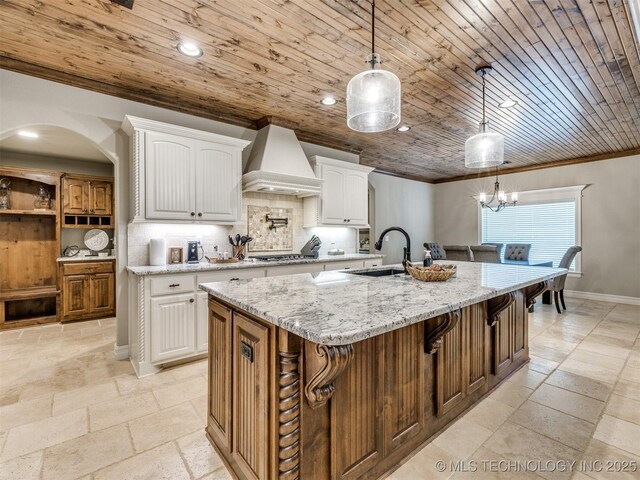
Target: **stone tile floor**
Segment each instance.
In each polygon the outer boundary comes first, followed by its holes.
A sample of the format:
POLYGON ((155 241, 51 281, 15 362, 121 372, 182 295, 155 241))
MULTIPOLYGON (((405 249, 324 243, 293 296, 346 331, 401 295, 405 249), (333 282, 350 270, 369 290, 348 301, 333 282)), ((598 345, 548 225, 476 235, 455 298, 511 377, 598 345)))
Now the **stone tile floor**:
MULTIPOLYGON (((193 479, 214 480, 231 478, 204 436, 206 413, 206 360, 175 367, 139 381, 128 361, 114 361, 115 318, 64 325, 49 325, 0 332, 0 480, 129 479, 193 479)), ((558 316, 553 306, 538 306, 530 318, 531 362, 391 474, 388 479, 528 478, 623 479, 640 478, 639 472, 584 472, 586 464, 615 470, 634 463, 640 468, 640 306, 635 306, 569 299, 569 310, 558 316), (452 471, 452 463, 464 460, 466 469, 475 471, 452 471), (554 461, 579 462, 566 470, 554 461), (514 466, 529 466, 528 471, 514 472, 514 466), (520 463, 498 463, 504 460, 520 463)))

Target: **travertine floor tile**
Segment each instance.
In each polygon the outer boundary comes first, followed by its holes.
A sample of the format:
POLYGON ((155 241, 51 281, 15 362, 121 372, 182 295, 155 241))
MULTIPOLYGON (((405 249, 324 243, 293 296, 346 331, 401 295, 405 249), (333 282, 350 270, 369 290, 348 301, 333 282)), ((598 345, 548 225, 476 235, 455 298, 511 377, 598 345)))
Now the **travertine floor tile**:
POLYGON ((515 383, 506 382, 499 386, 488 398, 510 406, 516 408, 526 401, 533 391, 533 390, 515 383))
POLYGON ((167 408, 192 399, 206 395, 207 391, 207 380, 201 376, 196 376, 172 385, 158 388, 152 391, 157 400, 161 408, 167 408))
POLYGON ((529 369, 543 374, 548 375, 554 371, 560 363, 540 357, 538 357, 531 355, 530 357, 530 361, 528 365, 529 369))
POLYGON ((622 371, 620 378, 627 381, 631 381, 636 383, 640 383, 640 368, 635 368, 630 366, 626 366, 622 371))
POLYGON ((208 405, 207 403, 208 401, 207 395, 203 395, 200 397, 198 397, 192 400, 191 402, 203 422, 203 426, 206 426, 207 423, 208 405))
POLYGON ((640 383, 631 382, 623 379, 620 379, 617 383, 614 389, 614 393, 625 397, 640 401, 640 383))
MULTIPOLYGON (((457 480, 461 479, 476 480, 510 480, 514 479, 523 480, 539 480, 543 478, 532 471, 517 471, 517 467, 510 465, 508 460, 485 447, 480 447, 474 454, 465 464, 467 471, 465 472, 454 473, 451 478, 457 480)), ((535 467, 530 470, 537 470, 535 467)), ((425 479, 431 477, 421 477, 425 479)))
POLYGON ((64 414, 19 426, 10 430, 6 440, 0 461, 4 462, 9 459, 24 455, 86 434, 88 430, 86 409, 81 409, 64 414))
POLYGON ((190 476, 183 461, 180 456, 176 446, 173 442, 170 442, 115 464, 97 472, 94 475, 94 480, 114 480, 118 479, 137 480, 189 480, 190 476))
POLYGON ((608 415, 604 415, 598 425, 594 434, 594 438, 615 447, 640 457, 640 426, 608 415))
MULTIPOLYGON (((576 450, 550 438, 508 421, 499 429, 495 433, 483 446, 505 458, 520 462, 532 460, 570 461, 574 460, 578 461, 581 457, 581 452, 576 450)), ((571 472, 538 472, 540 476, 550 479, 567 479, 571 477, 571 472)))
POLYGON ((508 382, 516 384, 521 385, 528 388, 533 389, 537 388, 540 384, 546 380, 547 375, 535 371, 525 366, 517 372, 510 377, 507 381, 508 382))
POLYGON ((138 419, 132 420, 129 424, 136 451, 140 452, 191 433, 202 428, 202 422, 191 403, 183 403, 174 407, 157 412, 138 419))
POLYGON ((598 421, 600 415, 605 405, 604 402, 557 387, 545 383, 538 388, 529 398, 530 400, 582 419, 594 424, 598 421))
POLYGON ((118 389, 121 395, 127 395, 149 391, 155 388, 168 385, 175 383, 175 379, 171 373, 167 371, 162 371, 157 374, 138 379, 134 373, 121 375, 115 377, 115 381, 118 389))
POLYGON ((466 417, 471 419, 476 423, 490 430, 494 431, 502 425, 516 409, 516 408, 501 402, 494 400, 491 398, 486 398, 471 410, 467 413, 466 417))
POLYGON ((128 430, 126 425, 119 425, 114 427, 73 439, 46 449, 44 459, 43 480, 71 480, 90 473, 131 456, 134 452, 128 430))
POLYGON ((640 467, 640 457, 636 457, 624 451, 602 442, 598 440, 592 439, 586 451, 582 460, 583 464, 581 470, 590 478, 606 480, 637 480, 640 467), (634 472, 634 462, 636 467, 634 472))
POLYGON ((568 358, 563 362, 562 362, 558 368, 560 370, 569 372, 596 380, 600 382, 611 384, 613 386, 620 371, 602 366, 588 364, 580 361, 568 358))
POLYGON ((556 386, 603 401, 606 400, 612 388, 610 383, 601 382, 590 378, 573 373, 560 370, 557 370, 549 376, 545 383, 556 386))
POLYGON ((183 380, 192 377, 200 375, 206 375, 208 366, 206 358, 182 365, 176 366, 167 370, 176 380, 183 380))
POLYGON ((52 395, 47 395, 31 400, 27 400, 20 402, 12 403, 8 405, 0 407, 0 431, 6 431, 17 426, 37 421, 51 416, 52 408, 52 395))
POLYGON ((95 431, 132 420, 158 411, 159 409, 154 397, 150 391, 145 393, 121 397, 89 407, 89 411, 90 427, 91 431, 95 431))
POLYGON ((436 480, 444 480, 450 478, 452 474, 451 464, 459 460, 459 456, 450 453, 431 443, 424 448, 393 473, 386 478, 389 480, 401 480, 425 478, 436 480), (445 469, 437 468, 436 462, 444 462, 445 469))
POLYGON ((118 392, 114 382, 112 380, 106 383, 95 385, 90 385, 77 389, 56 393, 53 397, 53 414, 55 415, 68 412, 83 407, 103 402, 118 396, 118 392))
POLYGON ((468 418, 463 418, 458 420, 444 432, 437 437, 433 443, 441 449, 446 451, 460 459, 466 459, 490 437, 493 431, 480 425, 468 418))
POLYGON ((228 471, 227 471, 225 467, 222 467, 208 475, 198 480, 232 480, 232 478, 228 471))
MULTIPOLYGON (((609 399, 606 406, 605 413, 612 416, 640 425, 640 401, 632 399, 619 395, 613 394, 609 399)), ((640 439, 638 439, 639 443, 640 439)))
POLYGON ((595 366, 606 368, 616 372, 616 376, 621 371, 625 364, 625 359, 593 352, 589 352, 584 350, 577 349, 569 355, 566 360, 576 360, 583 363, 595 366))
POLYGON ((510 417, 509 422, 518 424, 528 429, 549 437, 577 450, 584 451, 589 443, 594 426, 593 424, 537 403, 531 401, 527 401, 510 417))
POLYGON ((42 466, 43 451, 42 450, 19 457, 15 458, 4 463, 0 464, 0 480, 39 480, 42 466))
POLYGON ((177 441, 179 449, 191 472, 194 477, 198 478, 214 471, 224 466, 222 459, 217 454, 207 439, 203 430, 197 431, 191 434, 181 438, 177 441))

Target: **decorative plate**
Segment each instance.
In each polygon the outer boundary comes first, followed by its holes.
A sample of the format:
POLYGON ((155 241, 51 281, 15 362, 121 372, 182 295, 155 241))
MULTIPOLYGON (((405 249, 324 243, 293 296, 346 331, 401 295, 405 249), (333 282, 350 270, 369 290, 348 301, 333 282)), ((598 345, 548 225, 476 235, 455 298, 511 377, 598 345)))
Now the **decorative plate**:
POLYGON ((84 239, 84 243, 90 250, 95 251, 99 251, 105 249, 109 242, 108 234, 104 231, 99 229, 91 229, 85 234, 84 239))

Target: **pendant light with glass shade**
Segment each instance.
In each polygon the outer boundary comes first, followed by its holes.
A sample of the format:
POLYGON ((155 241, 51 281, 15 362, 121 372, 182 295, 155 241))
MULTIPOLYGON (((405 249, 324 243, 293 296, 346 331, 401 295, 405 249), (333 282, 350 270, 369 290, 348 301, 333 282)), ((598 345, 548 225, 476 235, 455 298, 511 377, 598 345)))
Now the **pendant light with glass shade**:
POLYGON ((401 86, 399 78, 394 74, 380 68, 380 57, 375 51, 375 0, 371 0, 371 14, 372 18, 371 27, 371 53, 366 57, 366 62, 370 65, 369 69, 354 76, 348 83, 346 99, 347 107, 347 124, 350 129, 361 132, 381 132, 394 128, 400 123, 401 115, 401 86))
POLYGON ((485 88, 486 90, 485 75, 494 69, 488 64, 482 64, 475 68, 476 74, 480 75, 482 79, 482 121, 480 124, 478 133, 467 140, 465 144, 465 167, 470 168, 479 168, 496 167, 504 162, 504 137, 500 134, 490 132, 488 126, 485 113, 485 88))

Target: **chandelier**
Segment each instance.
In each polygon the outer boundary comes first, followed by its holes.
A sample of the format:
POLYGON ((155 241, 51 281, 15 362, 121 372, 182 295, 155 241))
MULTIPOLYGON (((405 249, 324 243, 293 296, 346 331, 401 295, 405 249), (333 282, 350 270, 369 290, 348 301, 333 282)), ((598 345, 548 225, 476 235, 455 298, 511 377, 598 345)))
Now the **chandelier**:
POLYGON ((347 107, 347 124, 350 129, 361 132, 379 132, 388 130, 400 124, 401 102, 401 86, 400 81, 396 75, 380 68, 380 57, 375 51, 375 0, 371 0, 371 53, 366 58, 365 62, 371 67, 355 76, 348 82, 346 99, 347 107))
POLYGON ((482 168, 498 166, 504 162, 504 138, 501 134, 489 132, 488 124, 485 113, 485 75, 493 70, 489 64, 481 64, 476 67, 475 72, 482 77, 482 120, 479 125, 479 132, 467 140, 465 144, 465 167, 470 168, 482 168))
POLYGON ((513 191, 510 195, 511 201, 507 203, 507 198, 508 194, 504 191, 500 189, 500 185, 498 177, 497 167, 496 170, 496 177, 494 185, 494 190, 491 199, 487 202, 487 194, 483 192, 479 194, 479 201, 482 208, 487 208, 494 212, 498 212, 508 206, 516 206, 518 199, 518 193, 513 191))

